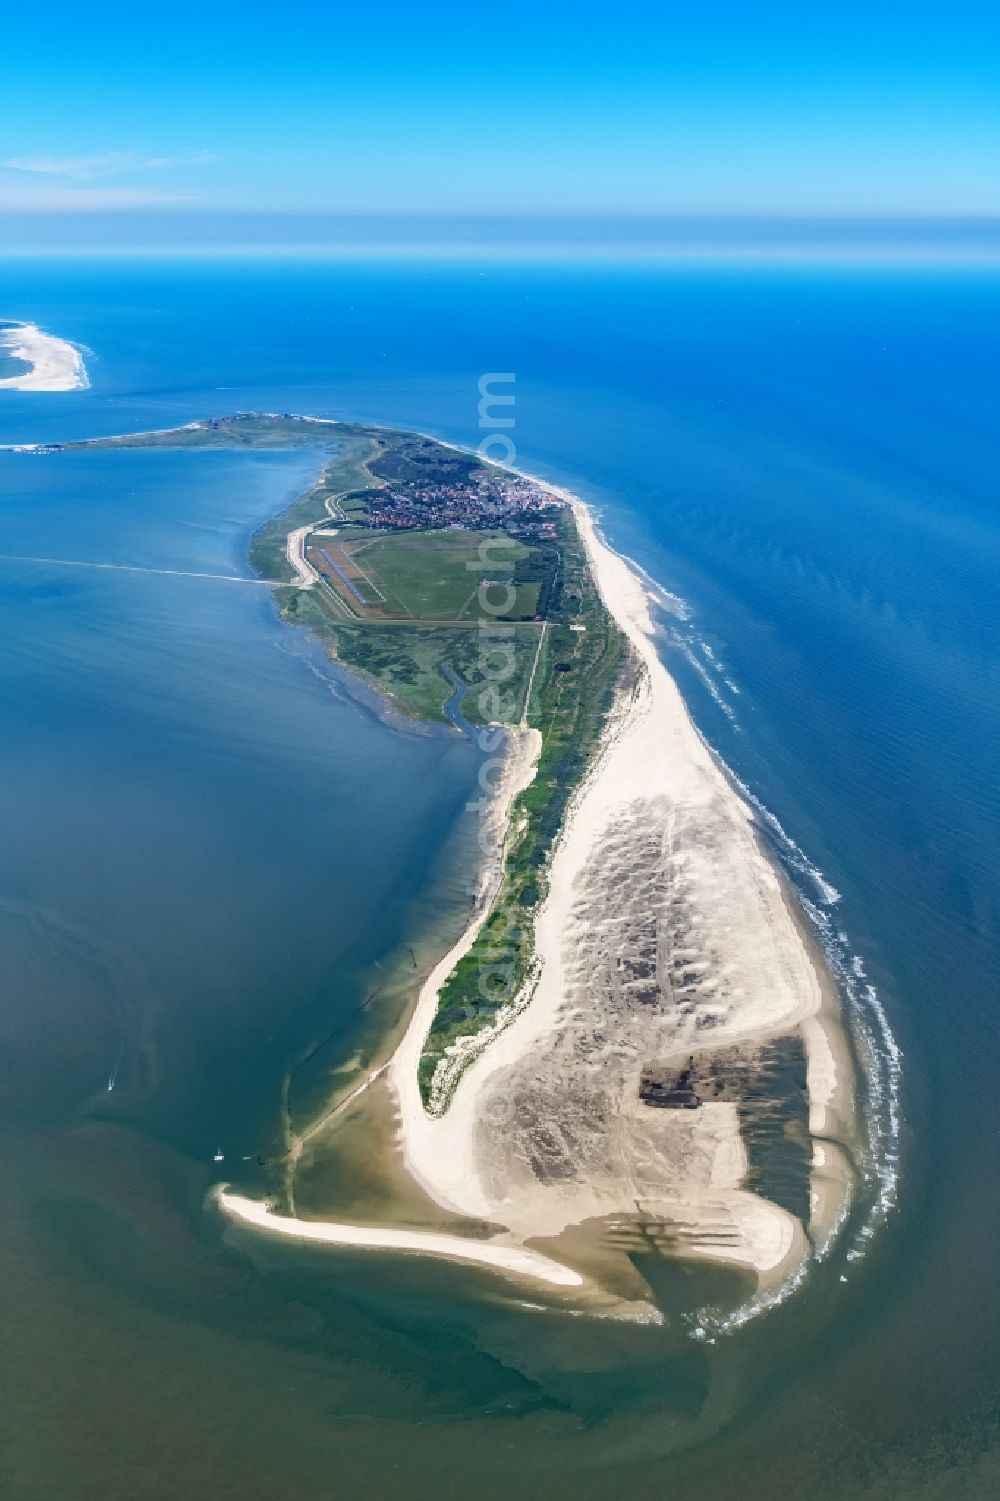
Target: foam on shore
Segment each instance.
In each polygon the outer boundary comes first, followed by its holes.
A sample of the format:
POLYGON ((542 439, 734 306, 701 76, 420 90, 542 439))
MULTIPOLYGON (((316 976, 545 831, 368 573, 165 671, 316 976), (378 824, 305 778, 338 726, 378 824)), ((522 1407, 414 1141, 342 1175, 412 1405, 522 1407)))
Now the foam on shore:
MULTIPOLYGON (((842 1050, 832 1044, 834 1024, 818 960, 800 931, 777 876, 759 845, 752 811, 729 783, 691 721, 678 691, 656 652, 646 590, 632 568, 598 539, 590 512, 573 496, 545 486, 572 505, 604 602, 634 648, 642 669, 637 690, 617 707, 598 758, 573 801, 550 871, 549 893, 535 925, 540 977, 531 1001, 468 1065, 444 1114, 431 1117, 422 1105, 416 1069, 442 981, 473 940, 483 917, 479 911, 464 936, 430 976, 389 1072, 400 1110, 399 1140, 406 1168, 431 1198, 452 1212, 503 1223, 519 1240, 558 1236, 573 1225, 612 1216, 636 1198, 634 1184, 598 1180, 569 1189, 506 1177, 499 1155, 496 1109, 499 1081, 531 1078, 544 1081, 544 1053, 574 1016, 572 996, 564 971, 566 934, 572 929, 582 879, 600 861, 609 834, 634 796, 658 793, 672 805, 695 811, 701 806, 726 825, 724 849, 755 894, 749 906, 736 911, 737 928, 724 935, 734 957, 744 952, 761 960, 761 982, 744 984, 738 1004, 722 1020, 719 1034, 727 1042, 750 1042, 800 1032, 807 1053, 811 1127, 825 1131, 832 1119, 849 1120, 853 1107, 853 1082, 842 1050)), ((687 1134, 683 1149, 699 1160, 699 1175, 664 1182, 662 1193, 646 1201, 644 1213, 684 1225, 683 1253, 754 1268, 762 1280, 781 1278, 810 1254, 802 1228, 784 1209, 742 1188, 746 1167, 735 1110, 710 1105, 676 1127, 687 1134)), ((813 1223, 840 1213, 850 1187, 832 1155, 817 1161, 813 1223)))
MULTIPOLYGON (((503 877, 501 852, 513 799, 532 780, 541 744, 538 730, 508 731, 507 772, 490 811, 495 847, 482 872, 479 898, 464 935, 430 974, 386 1074, 398 1108, 398 1140, 404 1167, 431 1199, 451 1214, 504 1227, 497 1239, 290 1219, 229 1193, 220 1200, 228 1215, 271 1233, 333 1245, 354 1245, 449 1257, 540 1277, 554 1286, 581 1287, 586 1279, 561 1261, 564 1235, 586 1224, 613 1228, 615 1216, 633 1206, 633 1228, 663 1220, 671 1229, 661 1248, 672 1254, 713 1259, 756 1270, 761 1288, 799 1278, 812 1250, 798 1219, 745 1187, 748 1165, 735 1106, 708 1102, 686 1119, 638 1107, 637 1078, 616 1075, 617 1107, 593 1116, 594 1138, 619 1134, 623 1173, 616 1179, 599 1144, 581 1158, 571 1187, 523 1174, 525 1132, 516 1173, 497 1103, 498 1079, 514 1077, 520 1091, 542 1084, 534 1128, 546 1117, 559 1131, 567 1076, 565 1048, 555 1092, 551 1059, 580 1012, 567 976, 567 933, 583 954, 589 929, 580 892, 608 855, 609 840, 628 847, 632 833, 624 814, 643 801, 670 822, 679 810, 683 826, 671 878, 693 859, 696 869, 691 905, 720 977, 738 969, 738 984, 723 992, 710 1039, 680 1036, 684 1044, 754 1046, 797 1034, 806 1050, 810 1130, 814 1137, 850 1130, 853 1120, 853 1061, 844 1043, 837 997, 821 960, 802 932, 792 900, 759 839, 760 806, 728 773, 699 734, 656 648, 649 604, 663 603, 648 577, 599 539, 590 510, 573 495, 531 475, 523 476, 572 506, 602 600, 633 648, 637 679, 617 700, 593 764, 574 796, 552 858, 547 894, 536 921, 536 984, 493 1036, 480 1034, 460 1060, 446 1107, 425 1111, 418 1081, 419 1062, 444 980, 475 940, 503 877), (633 1175, 632 1148, 654 1145, 642 1186, 633 1175), (525 1244, 542 1240, 553 1254, 544 1255, 525 1244)), ((851 1169, 845 1152, 815 1142, 809 1234, 828 1246, 848 1202, 851 1169)), ((607 955, 628 958, 629 947, 604 939, 607 955)), ((594 933, 606 914, 590 892, 594 933)), ((649 832, 648 807, 638 821, 634 833, 649 832)))

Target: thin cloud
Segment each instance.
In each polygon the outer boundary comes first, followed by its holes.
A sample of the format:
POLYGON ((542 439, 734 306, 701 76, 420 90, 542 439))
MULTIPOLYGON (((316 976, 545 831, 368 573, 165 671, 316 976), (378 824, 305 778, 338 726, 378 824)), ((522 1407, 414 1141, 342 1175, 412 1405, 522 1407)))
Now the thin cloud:
POLYGON ((144 154, 137 151, 122 151, 90 156, 60 157, 43 155, 10 157, 0 163, 0 167, 9 171, 31 175, 60 177, 76 180, 85 180, 180 167, 203 166, 217 159, 213 153, 204 150, 195 152, 157 156, 144 154))

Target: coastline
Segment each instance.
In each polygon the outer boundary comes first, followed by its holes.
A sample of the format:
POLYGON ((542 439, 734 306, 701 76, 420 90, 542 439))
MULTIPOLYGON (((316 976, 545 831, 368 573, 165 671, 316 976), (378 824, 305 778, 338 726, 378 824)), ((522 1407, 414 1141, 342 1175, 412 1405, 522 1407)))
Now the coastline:
POLYGON ((428 1255, 477 1265, 556 1288, 584 1288, 584 1278, 564 1264, 503 1238, 480 1241, 467 1237, 436 1232, 303 1220, 270 1212, 264 1203, 228 1191, 220 1186, 213 1196, 221 1212, 231 1221, 270 1235, 299 1242, 428 1255))
MULTIPOLYGON (((549 895, 536 924, 536 946, 542 978, 530 1003, 468 1066, 443 1117, 433 1118, 424 1111, 415 1082, 415 1062, 431 1017, 437 987, 475 935, 476 922, 430 976, 389 1072, 400 1108, 399 1143, 406 1168, 430 1197, 452 1212, 504 1222, 525 1240, 556 1237, 573 1224, 624 1208, 605 1193, 578 1193, 575 1222, 569 1204, 520 1206, 500 1200, 485 1187, 476 1153, 483 1103, 496 1076, 518 1064, 557 1030, 565 999, 559 985, 561 939, 571 918, 574 877, 594 855, 603 814, 628 791, 629 776, 648 768, 651 752, 665 762, 663 736, 671 743, 674 776, 707 778, 724 790, 730 813, 742 826, 746 854, 772 897, 770 920, 784 947, 783 959, 797 965, 799 989, 791 1003, 775 1010, 760 994, 729 1022, 727 1040, 763 1039, 800 1029, 808 1060, 811 1131, 827 1132, 832 1115, 849 1118, 852 1082, 832 1043, 835 991, 787 905, 789 900, 756 840, 751 813, 725 778, 693 725, 677 689, 656 653, 644 586, 626 562, 599 540, 591 513, 576 497, 554 490, 572 505, 604 603, 630 640, 644 668, 639 692, 616 710, 601 749, 575 797, 552 862, 549 895), (637 737, 640 755, 622 762, 622 748, 637 737)), ((808 1241, 793 1215, 741 1187, 748 1167, 733 1109, 708 1104, 699 1113, 704 1124, 700 1134, 712 1143, 712 1164, 705 1178, 668 1199, 672 1219, 680 1212, 688 1223, 682 1253, 752 1267, 763 1286, 779 1279, 811 1253, 808 1241), (725 1244, 716 1240, 720 1212, 727 1218, 725 1244)), ((810 1233, 828 1233, 847 1199, 849 1184, 835 1153, 825 1150, 815 1152, 810 1233)))
MULTIPOLYGON (((531 784, 543 742, 539 730, 507 728, 503 773, 491 800, 487 820, 488 833, 478 889, 469 923, 451 949, 443 955, 420 989, 415 1008, 388 1066, 389 1081, 398 1099, 401 1116, 400 1141, 406 1166, 412 1169, 412 1155, 408 1150, 424 1124, 434 1122, 423 1107, 418 1081, 418 1070, 423 1044, 437 1010, 438 992, 457 962, 470 949, 492 907, 502 880, 504 847, 509 830, 510 809, 516 796, 531 784)), ((419 1173, 412 1174, 421 1182, 419 1173)))
POLYGON ((82 356, 77 348, 69 342, 44 332, 34 323, 18 323, 8 327, 0 326, 0 353, 24 362, 30 367, 27 371, 0 379, 0 389, 43 392, 63 392, 88 388, 90 384, 82 356))
MULTIPOLYGON (((599 537, 592 510, 569 492, 561 492, 583 522, 589 542, 631 575, 634 589, 642 596, 642 604, 635 598, 637 636, 632 636, 653 672, 670 684, 689 732, 697 739, 746 818, 760 861, 778 880, 780 900, 814 977, 815 986, 810 1001, 795 1018, 807 1058, 808 1131, 814 1142, 810 1183, 811 1214, 807 1230, 815 1243, 832 1236, 850 1204, 853 1191, 853 1169, 836 1137, 851 1134, 856 1124, 855 1069, 839 995, 823 953, 807 925, 790 886, 774 866, 756 832, 754 812, 734 786, 715 753, 696 728, 680 692, 658 656, 648 604, 655 593, 652 581, 630 560, 616 553, 599 537)), ((785 1270, 792 1247, 786 1243, 784 1253, 763 1271, 785 1270)), ((593 562, 600 558, 588 547, 593 562)), ((614 606, 603 597, 614 615, 614 606)))
MULTIPOLYGON (((470 1222, 471 1260, 511 1273, 516 1248, 572 1273, 560 1286, 584 1286, 579 1267, 609 1262, 609 1239, 639 1235, 674 1258, 721 1262, 755 1272, 759 1289, 779 1283, 831 1240, 850 1200, 853 1168, 840 1136, 852 1126, 854 1078, 836 990, 783 876, 765 851, 756 815, 694 723, 656 648, 650 604, 658 595, 650 580, 599 536, 592 511, 574 494, 518 469, 520 477, 568 504, 603 608, 632 647, 632 681, 622 683, 585 773, 574 788, 549 860, 547 890, 534 922, 534 963, 527 987, 491 1026, 454 1041, 455 1082, 440 1110, 424 1108, 417 1072, 444 982, 476 941, 500 888, 512 803, 534 778, 543 739, 539 730, 508 726, 504 770, 485 817, 489 830, 474 909, 464 932, 424 982, 404 1033, 383 1071, 397 1110, 396 1141, 404 1173, 439 1207, 470 1222), (754 1049, 794 1036, 805 1051, 811 1160, 808 1222, 746 1187, 750 1163, 733 1095, 703 1101, 697 1111, 650 1110, 640 1095, 641 1070, 660 1058, 668 1068, 728 1051, 752 1062, 754 1049), (703 992, 690 1002, 687 972, 671 1016, 601 1012, 597 982, 609 964, 628 969, 636 946, 629 922, 649 905, 651 888, 662 912, 677 908, 695 940, 677 964, 705 970, 703 992), (527 1172, 553 1125, 560 1136, 555 1171, 527 1172), (629 897, 632 866, 643 862, 642 883, 629 897), (474 1239, 484 1225, 498 1229, 493 1241, 474 1239)), ((466 1237, 419 1230, 282 1218, 246 1201, 235 1217, 285 1237, 457 1257, 466 1237)), ((298 563, 308 526, 288 529, 283 557, 306 590, 314 581, 298 563)), ((677 974, 663 980, 665 999, 676 1002, 677 974)), ((190 423, 184 431, 210 432, 209 424, 190 423)))
MULTIPOLYGON (((509 1247, 548 1244, 547 1260, 563 1265, 580 1258, 555 1242, 584 1221, 603 1220, 611 1226, 626 1205, 599 1192, 578 1194, 578 1203, 522 1206, 486 1188, 477 1155, 491 1082, 556 1031, 562 996, 545 978, 560 969, 559 944, 572 908, 573 872, 563 873, 567 847, 579 843, 577 867, 592 858, 596 838, 595 795, 610 776, 619 797, 623 790, 622 766, 607 767, 637 735, 644 769, 653 750, 666 761, 663 735, 671 745, 674 776, 679 766, 714 785, 743 835, 745 855, 771 896, 771 920, 798 969, 799 993, 784 1009, 752 1004, 728 1024, 727 1039, 743 1043, 798 1032, 807 1056, 810 1133, 824 1135, 853 1116, 853 1081, 835 988, 757 836, 753 813, 730 783, 692 722, 677 688, 658 656, 648 609, 649 589, 634 569, 599 538, 590 509, 569 492, 524 475, 571 505, 602 600, 631 643, 641 668, 639 685, 619 697, 593 762, 575 794, 552 860, 550 891, 537 920, 536 947, 541 978, 537 991, 491 1039, 478 1041, 445 1112, 433 1117, 423 1107, 416 1071, 442 983, 476 938, 498 889, 502 863, 494 850, 484 863, 475 909, 462 936, 430 973, 385 1073, 397 1110, 396 1138, 405 1173, 436 1203, 450 1213, 505 1228, 502 1241, 474 1242, 477 1262, 510 1272, 509 1247)), ((645 1211, 652 1220, 666 1212, 671 1223, 670 1249, 685 1258, 730 1264, 756 1273, 759 1288, 772 1287, 810 1259, 814 1243, 832 1235, 850 1197, 850 1165, 835 1143, 814 1142, 808 1235, 794 1215, 743 1187, 749 1166, 734 1107, 720 1104, 702 1107, 698 1131, 688 1131, 710 1163, 700 1180, 684 1183, 645 1211), (678 1247, 676 1224, 685 1227, 678 1247)), ((509 732, 507 767, 489 814, 501 848, 513 799, 531 781, 539 748, 537 732, 509 732)), ((400 1249, 451 1255, 415 1232, 313 1220, 309 1237, 337 1244, 389 1245, 387 1234, 400 1249)))

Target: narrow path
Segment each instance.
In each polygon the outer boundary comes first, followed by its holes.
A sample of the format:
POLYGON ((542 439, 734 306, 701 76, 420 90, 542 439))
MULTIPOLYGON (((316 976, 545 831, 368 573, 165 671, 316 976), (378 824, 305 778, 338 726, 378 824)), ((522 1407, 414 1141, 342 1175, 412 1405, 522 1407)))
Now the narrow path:
POLYGON ((548 621, 542 621, 538 643, 530 674, 523 705, 523 711, 521 723, 521 728, 529 728, 529 712, 531 695, 539 661, 546 628, 548 621))

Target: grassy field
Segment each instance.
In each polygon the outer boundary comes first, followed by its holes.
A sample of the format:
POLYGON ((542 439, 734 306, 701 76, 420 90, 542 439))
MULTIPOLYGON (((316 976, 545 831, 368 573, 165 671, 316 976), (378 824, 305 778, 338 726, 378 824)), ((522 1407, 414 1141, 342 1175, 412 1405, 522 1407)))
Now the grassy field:
POLYGON ((349 425, 326 428, 301 418, 248 414, 159 433, 64 446, 315 446, 324 468, 315 485, 254 536, 250 559, 261 577, 293 582, 285 551, 288 533, 301 526, 336 530, 335 538, 312 537, 308 554, 318 567, 325 547, 354 587, 345 587, 338 570, 325 564, 323 580, 312 588, 281 591, 283 616, 316 632, 336 659, 385 695, 401 713, 431 721, 445 721, 456 705, 471 724, 528 722, 543 734, 536 779, 516 801, 499 895, 476 942, 445 982, 419 1067, 424 1100, 442 1109, 457 1079, 439 1071, 451 1042, 485 1029, 531 980, 534 914, 546 892, 548 862, 572 795, 585 772, 628 659, 626 643, 599 598, 571 509, 559 510, 556 541, 526 540, 516 516, 506 533, 434 527, 433 487, 451 485, 477 468, 476 460, 417 435, 349 425), (367 524, 368 503, 381 495, 380 485, 410 483, 422 485, 429 526, 387 533, 367 524), (503 584, 512 583, 504 615, 483 614, 476 588, 484 578, 499 582, 490 603, 504 600, 503 584), (503 985, 482 982, 501 970, 503 985), (497 658, 504 664, 501 683, 496 682, 497 658))
POLYGON ((469 686, 458 706, 466 718, 474 724, 495 720, 519 724, 542 626, 535 623, 513 625, 511 639, 514 670, 504 685, 504 698, 481 703, 487 682, 483 666, 484 638, 476 623, 449 625, 386 621, 382 625, 347 620, 326 588, 296 591, 283 610, 290 622, 307 626, 328 643, 334 657, 383 692, 401 713, 438 722, 449 722, 444 708, 456 690, 441 668, 444 662, 469 686))
POLYGON ((307 556, 353 615, 374 621, 400 619, 457 622, 491 619, 490 605, 508 604, 507 583, 515 593, 504 614, 505 620, 532 620, 537 614, 546 565, 540 550, 494 531, 440 530, 377 534, 351 527, 339 530, 336 536, 315 536, 307 556), (496 578, 499 586, 481 597, 480 581, 496 578), (495 560, 483 565, 483 558, 495 560))
MULTIPOLYGON (((377 585, 413 618, 458 620, 483 616, 477 596, 480 579, 494 577, 513 578, 516 562, 528 557, 532 550, 520 542, 502 537, 501 533, 446 530, 380 536, 358 548, 358 562, 377 585), (485 544, 487 557, 503 557, 503 566, 497 563, 485 569, 480 561, 485 544)), ((511 618, 531 617, 536 613, 539 589, 537 582, 518 585, 515 603, 509 613, 511 618)))
MULTIPOLYGON (((562 585, 548 622, 528 714, 529 722, 542 730, 543 746, 535 779, 516 802, 511 823, 519 832, 508 845, 501 888, 491 913, 474 944, 445 981, 420 1064, 420 1082, 425 1102, 430 1102, 435 1074, 449 1045, 458 1037, 475 1034, 493 1022, 500 1007, 513 1000, 529 979, 533 949, 533 914, 546 893, 548 861, 568 804, 595 747, 626 660, 626 641, 606 611, 596 590, 572 513, 566 510, 561 523, 562 585)), ((434 1091, 435 1108, 445 1108, 457 1077, 446 1092, 434 1091)))

